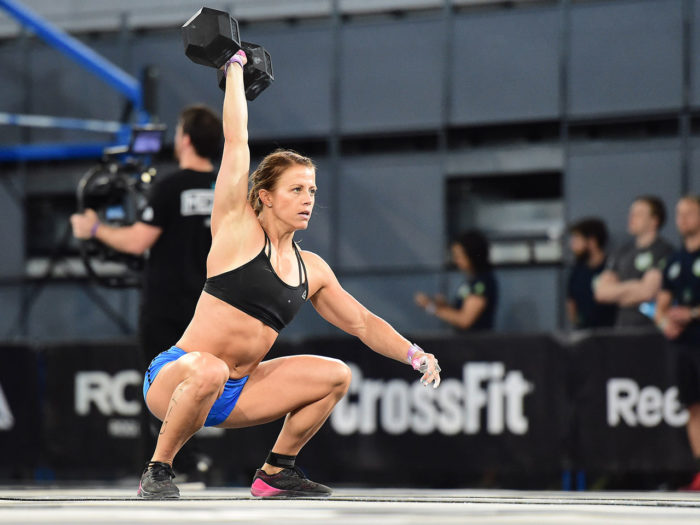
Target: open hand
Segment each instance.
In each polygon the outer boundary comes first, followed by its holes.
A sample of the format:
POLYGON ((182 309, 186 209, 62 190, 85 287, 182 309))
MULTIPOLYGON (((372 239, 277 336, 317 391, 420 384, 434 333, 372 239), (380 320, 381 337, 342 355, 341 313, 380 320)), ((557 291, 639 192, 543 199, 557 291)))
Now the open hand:
POLYGON ((437 388, 441 381, 440 375, 441 369, 438 363, 438 361, 433 354, 427 353, 423 353, 413 359, 412 364, 414 368, 423 374, 420 381, 425 386, 429 385, 432 381, 433 385, 433 388, 437 388))

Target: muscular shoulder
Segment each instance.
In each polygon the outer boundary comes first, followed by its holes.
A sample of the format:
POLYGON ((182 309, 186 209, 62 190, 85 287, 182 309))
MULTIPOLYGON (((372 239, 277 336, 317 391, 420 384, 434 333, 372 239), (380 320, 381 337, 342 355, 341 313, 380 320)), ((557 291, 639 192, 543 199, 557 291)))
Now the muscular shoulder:
POLYGON ((324 272, 331 271, 331 269, 324 259, 315 253, 307 250, 303 250, 299 250, 305 265, 308 271, 316 273, 317 272, 324 272))
POLYGON ((309 279, 310 291, 310 295, 312 296, 323 287, 331 283, 336 281, 335 275, 326 261, 318 255, 312 252, 305 250, 300 250, 305 267, 306 266, 309 279))
POLYGON ((217 240, 218 243, 223 243, 230 249, 238 250, 242 248, 245 250, 247 245, 252 242, 259 250, 264 240, 264 233, 257 216, 248 202, 239 209, 230 209, 218 214, 215 218, 212 214, 212 238, 217 240))

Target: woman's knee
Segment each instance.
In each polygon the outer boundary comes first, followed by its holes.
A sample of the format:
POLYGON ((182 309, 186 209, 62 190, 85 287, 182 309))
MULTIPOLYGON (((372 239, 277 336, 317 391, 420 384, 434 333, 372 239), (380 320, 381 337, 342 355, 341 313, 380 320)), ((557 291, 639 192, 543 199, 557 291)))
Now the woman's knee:
POLYGON ((341 396, 346 393, 351 383, 352 377, 352 373, 350 367, 341 361, 339 360, 334 360, 332 374, 329 374, 333 391, 338 392, 341 396))
POLYGON ((189 372, 186 381, 195 387, 198 397, 207 397, 213 393, 219 393, 229 377, 229 370, 224 361, 208 353, 192 352, 188 356, 188 361, 189 372))

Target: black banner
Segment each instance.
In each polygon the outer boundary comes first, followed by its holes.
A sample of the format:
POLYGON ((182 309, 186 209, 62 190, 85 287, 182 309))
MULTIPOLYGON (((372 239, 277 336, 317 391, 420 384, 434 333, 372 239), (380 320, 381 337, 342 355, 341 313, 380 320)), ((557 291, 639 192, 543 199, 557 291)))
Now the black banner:
POLYGON ((300 462, 314 472, 339 482, 364 482, 368 480, 392 483, 403 481, 417 484, 459 485, 488 471, 517 472, 559 470, 563 453, 563 424, 568 412, 565 388, 566 357, 551 338, 544 336, 490 336, 415 341, 440 359, 442 383, 438 389, 421 385, 418 374, 407 365, 379 356, 354 339, 318 340, 300 345, 293 351, 338 357, 353 369, 353 381, 348 393, 335 409, 325 426, 302 453, 300 462))
POLYGON ((633 471, 680 471, 692 469, 693 464, 685 428, 687 413, 678 401, 678 390, 675 385, 673 349, 660 334, 652 332, 626 335, 604 334, 586 338, 570 346, 572 378, 574 382, 573 403, 576 413, 573 430, 575 463, 586 468, 616 472, 633 471))
POLYGON ((141 426, 143 374, 136 347, 130 343, 108 343, 97 345, 81 345, 77 344, 54 346, 42 349, 46 364, 46 377, 44 415, 46 456, 51 467, 68 475, 104 477, 105 473, 118 474, 131 474, 141 467, 141 426))
MULTIPOLYGON (((419 384, 419 374, 405 364, 382 357, 351 337, 331 337, 276 344, 268 358, 298 354, 317 354, 346 361, 354 373, 351 388, 319 432, 300 453, 299 464, 315 477, 329 483, 430 486, 470 486, 492 475, 502 487, 504 477, 548 473, 548 479, 556 479, 558 472, 569 467, 614 473, 635 472, 688 471, 692 463, 684 426, 687 415, 677 401, 672 354, 660 335, 599 333, 562 341, 546 335, 517 336, 489 334, 437 339, 416 339, 417 343, 440 358, 443 382, 437 390, 419 384)), ((141 439, 142 373, 137 348, 133 343, 50 346, 46 348, 4 347, 0 375, 0 445, 3 451, 0 472, 8 473, 15 466, 32 467, 38 458, 60 478, 134 476, 152 447, 141 439)), ((204 429, 187 445, 197 458, 200 453, 212 459, 210 482, 246 484, 264 461, 282 425, 282 420, 258 427, 238 430, 204 429)), ((185 452, 175 460, 176 468, 187 460, 185 452)))
POLYGON ((39 404, 39 379, 41 371, 36 352, 32 349, 21 345, 7 345, 0 348, 0 469, 8 478, 17 479, 34 476, 34 470, 41 460, 41 445, 40 441, 42 417, 39 404))

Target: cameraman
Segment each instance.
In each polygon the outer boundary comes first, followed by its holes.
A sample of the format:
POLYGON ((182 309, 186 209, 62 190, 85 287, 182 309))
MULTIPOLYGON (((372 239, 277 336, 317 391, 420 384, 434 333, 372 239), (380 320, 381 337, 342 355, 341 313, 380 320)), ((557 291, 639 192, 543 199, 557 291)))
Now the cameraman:
POLYGON ((209 108, 197 105, 185 108, 180 114, 174 137, 174 153, 180 169, 156 182, 148 198, 148 204, 142 213, 141 220, 129 226, 115 227, 100 223, 97 213, 92 209, 70 216, 74 236, 79 239, 95 239, 120 252, 141 255, 150 250, 144 271, 139 320, 139 334, 144 370, 157 354, 174 344, 188 325, 206 277, 206 258, 211 244, 210 217, 216 176, 211 159, 218 156, 222 138, 222 124, 218 116, 209 108))
MULTIPOLYGON (((140 220, 129 226, 115 227, 100 223, 97 213, 92 209, 70 216, 74 236, 79 239, 94 238, 120 252, 140 255, 150 250, 144 270, 139 319, 139 339, 143 369, 147 368, 153 357, 171 346, 178 340, 190 321, 206 278, 206 260, 211 244, 210 220, 216 176, 212 160, 219 155, 223 134, 221 119, 206 106, 195 105, 186 108, 180 113, 174 139, 174 154, 179 166, 179 170, 160 179, 154 184, 140 220)), ((195 443, 185 451, 182 463, 184 474, 197 480, 203 473, 198 466, 202 457, 195 443)), ((152 417, 144 407, 142 434, 146 440, 145 450, 150 452, 155 439, 149 423, 152 417)))

